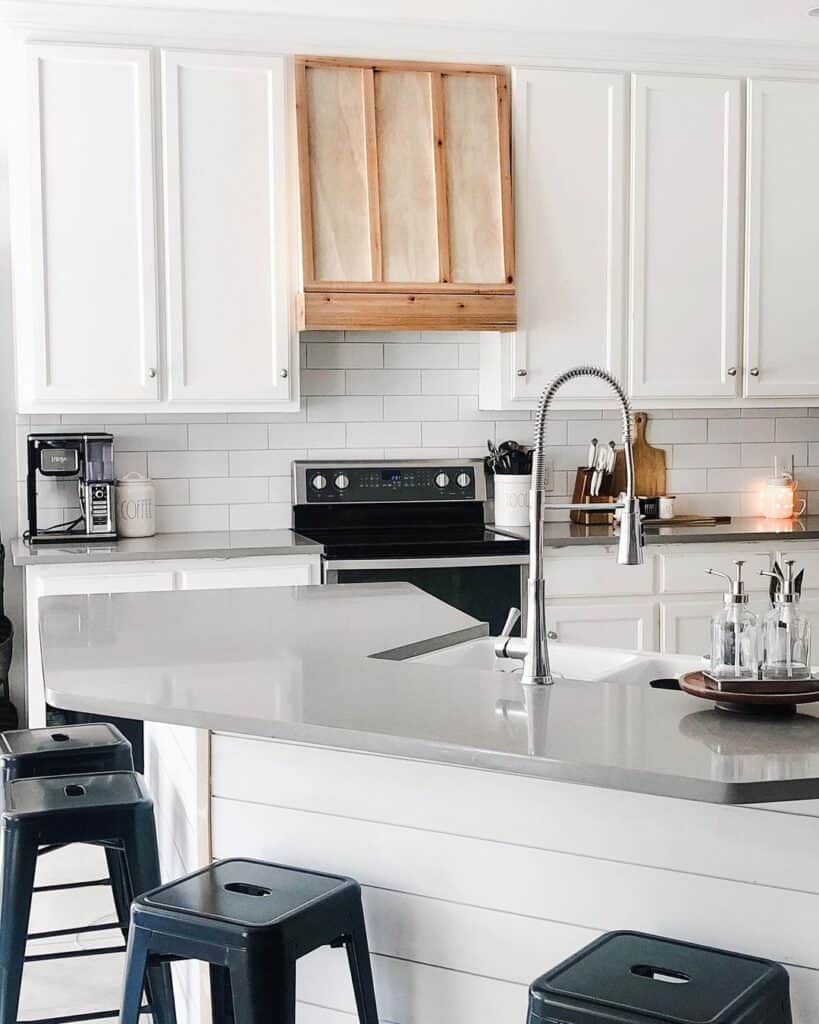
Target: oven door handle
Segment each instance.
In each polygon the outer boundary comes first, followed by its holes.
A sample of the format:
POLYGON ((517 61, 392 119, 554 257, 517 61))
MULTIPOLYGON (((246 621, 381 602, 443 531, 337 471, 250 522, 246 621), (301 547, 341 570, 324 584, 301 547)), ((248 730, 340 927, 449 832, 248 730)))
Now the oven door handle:
POLYGON ((529 554, 495 555, 448 557, 362 559, 331 559, 324 561, 327 573, 342 570, 366 570, 373 571, 399 569, 413 569, 439 567, 448 568, 512 565, 523 565, 529 562, 529 554))

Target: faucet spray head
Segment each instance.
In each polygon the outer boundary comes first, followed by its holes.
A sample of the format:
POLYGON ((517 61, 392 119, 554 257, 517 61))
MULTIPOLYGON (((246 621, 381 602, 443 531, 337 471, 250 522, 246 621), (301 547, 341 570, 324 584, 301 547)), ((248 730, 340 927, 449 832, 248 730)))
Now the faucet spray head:
POLYGON ((620 565, 642 565, 644 560, 643 553, 644 542, 642 522, 638 497, 625 497, 620 520, 620 530, 617 560, 620 565))

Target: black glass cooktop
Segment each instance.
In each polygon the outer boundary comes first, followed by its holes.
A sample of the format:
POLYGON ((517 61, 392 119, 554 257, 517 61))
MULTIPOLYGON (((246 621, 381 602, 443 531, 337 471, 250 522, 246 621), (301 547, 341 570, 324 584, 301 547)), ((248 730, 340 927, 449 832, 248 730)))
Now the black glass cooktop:
POLYGON ((326 559, 440 558, 497 555, 504 556, 526 554, 528 550, 528 541, 493 532, 481 524, 453 524, 444 526, 427 525, 340 529, 304 528, 295 527, 298 533, 324 546, 326 559))

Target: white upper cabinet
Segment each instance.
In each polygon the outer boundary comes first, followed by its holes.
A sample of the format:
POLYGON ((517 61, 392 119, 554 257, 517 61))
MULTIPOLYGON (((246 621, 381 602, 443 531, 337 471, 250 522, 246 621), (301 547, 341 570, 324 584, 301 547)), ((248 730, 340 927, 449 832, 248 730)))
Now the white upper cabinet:
POLYGON ((756 79, 749 81, 745 394, 751 398, 800 398, 814 400, 819 392, 819 288, 816 283, 819 248, 819 81, 756 79))
POLYGON ((19 179, 27 195, 27 229, 17 277, 17 352, 20 408, 82 405, 91 409, 101 405, 153 403, 157 400, 159 380, 151 63, 149 50, 97 46, 32 44, 25 49, 28 106, 19 179))
POLYGON ((291 398, 291 325, 288 275, 289 247, 285 201, 286 92, 284 59, 230 54, 167 52, 163 54, 163 87, 169 371, 168 396, 171 402, 241 405, 284 402, 291 398))
POLYGON ((743 160, 742 82, 738 79, 684 75, 637 74, 632 77, 632 124, 630 296, 630 391, 636 399, 679 399, 732 398, 738 395, 740 340, 742 166, 743 160))
MULTIPOLYGON (((626 179, 626 76, 621 73, 543 69, 516 69, 513 76, 513 128, 518 280, 518 330, 511 338, 510 388, 513 400, 535 399, 551 377, 571 364, 597 363, 621 377, 624 373, 624 330, 626 179)), ((598 381, 584 379, 565 387, 560 398, 595 399, 607 393, 598 381)))

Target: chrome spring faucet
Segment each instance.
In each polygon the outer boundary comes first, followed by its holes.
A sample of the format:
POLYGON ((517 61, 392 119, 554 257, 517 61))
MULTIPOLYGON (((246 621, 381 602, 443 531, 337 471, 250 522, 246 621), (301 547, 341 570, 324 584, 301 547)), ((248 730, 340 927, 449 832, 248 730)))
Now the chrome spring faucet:
POLYGON ((580 377, 590 377, 602 380, 611 387, 620 403, 626 480, 625 497, 622 503, 595 503, 594 512, 621 510, 619 542, 617 562, 624 565, 637 565, 643 563, 643 537, 639 503, 634 491, 633 440, 632 412, 629 400, 620 382, 606 370, 595 366, 578 366, 562 372, 546 386, 539 401, 536 419, 530 499, 530 553, 526 634, 523 639, 511 638, 511 631, 520 615, 518 609, 511 609, 502 633, 495 645, 495 652, 498 657, 524 660, 522 683, 527 684, 551 684, 553 680, 549 660, 546 617, 546 582, 544 576, 544 551, 543 518, 545 509, 588 510, 587 504, 560 503, 546 504, 546 427, 549 410, 555 395, 565 383, 580 377))

